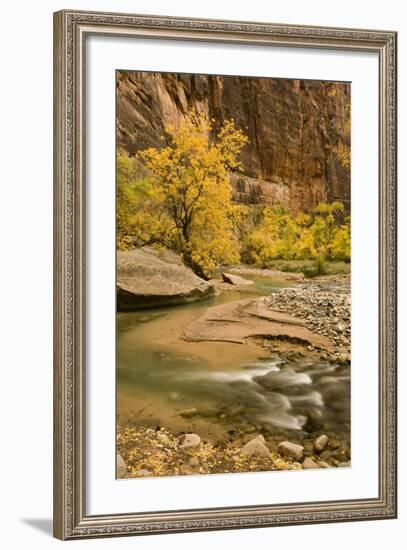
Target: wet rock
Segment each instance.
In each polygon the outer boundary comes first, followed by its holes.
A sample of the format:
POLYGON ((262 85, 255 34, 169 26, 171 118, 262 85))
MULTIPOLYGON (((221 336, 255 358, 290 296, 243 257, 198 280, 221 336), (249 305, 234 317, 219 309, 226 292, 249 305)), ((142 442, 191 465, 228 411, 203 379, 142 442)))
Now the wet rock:
POLYGON ((313 445, 316 452, 320 452, 324 450, 328 442, 328 437, 325 435, 321 435, 315 439, 313 445))
POLYGON ((184 434, 179 437, 178 440, 178 447, 181 449, 185 449, 194 448, 198 447, 201 443, 201 439, 200 436, 194 433, 187 433, 189 434, 184 434))
POLYGON ((117 454, 116 463, 116 474, 117 478, 122 478, 126 476, 127 474, 127 468, 126 464, 124 460, 120 454, 117 454))
POLYGON ((228 273, 222 273, 221 275, 224 282, 228 283, 232 285, 250 285, 254 284, 254 281, 249 280, 239 276, 228 273))
POLYGON ((342 463, 343 462, 348 462, 348 457, 345 451, 342 451, 335 456, 335 457, 338 461, 342 463))
POLYGON ((303 457, 304 451, 304 447, 301 445, 293 443, 289 441, 282 441, 278 446, 278 451, 284 456, 290 457, 299 460, 303 457))
POLYGON ((305 469, 315 469, 319 468, 319 466, 312 458, 308 457, 303 461, 302 466, 305 469))
POLYGON ((339 449, 341 445, 339 441, 337 440, 331 440, 329 443, 329 447, 332 449, 339 449))
POLYGON ((265 440, 263 436, 259 435, 245 444, 241 450, 242 455, 247 456, 257 456, 272 457, 270 452, 265 444, 265 440))

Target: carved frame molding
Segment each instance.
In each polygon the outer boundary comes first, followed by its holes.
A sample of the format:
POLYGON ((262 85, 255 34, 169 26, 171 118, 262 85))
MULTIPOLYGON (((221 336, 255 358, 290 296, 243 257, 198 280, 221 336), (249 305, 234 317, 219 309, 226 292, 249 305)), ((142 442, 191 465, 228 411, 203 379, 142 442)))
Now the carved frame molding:
POLYGON ((396 366, 397 359, 396 338, 396 130, 396 32, 388 31, 335 28, 123 14, 85 12, 64 10, 54 14, 54 536, 63 539, 275 526, 282 525, 395 518, 397 503, 396 403, 397 399, 396 366), (380 134, 379 139, 379 294, 379 495, 377 499, 368 499, 204 509, 96 516, 86 515, 85 384, 86 306, 85 283, 85 233, 84 106, 84 88, 86 36, 90 34, 239 43, 370 51, 378 53, 379 65, 380 134))

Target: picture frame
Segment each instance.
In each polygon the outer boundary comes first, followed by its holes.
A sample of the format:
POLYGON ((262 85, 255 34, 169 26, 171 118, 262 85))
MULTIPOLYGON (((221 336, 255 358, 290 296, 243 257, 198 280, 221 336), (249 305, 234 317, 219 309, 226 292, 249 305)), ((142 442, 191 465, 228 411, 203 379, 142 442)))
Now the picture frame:
POLYGON ((397 35, 391 31, 334 28, 246 22, 65 10, 54 13, 54 536, 63 540, 70 539, 260 527, 395 518, 397 514, 397 484, 396 415, 397 393, 396 370, 396 181, 397 35), (87 375, 87 294, 90 288, 87 273, 88 257, 87 211, 92 197, 87 195, 86 125, 86 76, 88 70, 86 52, 87 40, 93 36, 107 36, 111 39, 148 39, 177 42, 181 46, 189 42, 219 45, 231 44, 241 47, 260 46, 270 48, 286 48, 298 52, 309 50, 369 53, 375 56, 379 76, 377 84, 379 111, 377 144, 378 152, 378 194, 376 198, 378 221, 377 241, 379 250, 377 265, 378 340, 374 343, 378 353, 377 406, 377 493, 376 497, 304 502, 295 500, 281 504, 259 502, 255 504, 221 507, 214 505, 192 508, 117 512, 98 514, 89 513, 87 488, 89 431, 87 417, 90 380, 87 375))

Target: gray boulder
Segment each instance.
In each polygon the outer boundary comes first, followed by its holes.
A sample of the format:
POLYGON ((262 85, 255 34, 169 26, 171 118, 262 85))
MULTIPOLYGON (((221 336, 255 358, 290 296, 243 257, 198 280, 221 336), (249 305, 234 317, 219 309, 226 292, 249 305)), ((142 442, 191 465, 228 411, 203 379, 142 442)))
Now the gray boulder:
POLYGON ((146 308, 180 304, 205 299, 216 294, 216 287, 194 274, 192 270, 185 265, 177 254, 167 249, 156 250, 148 247, 141 248, 117 253, 117 310, 122 311, 131 311, 146 308))
POLYGON ((303 468, 306 469, 315 469, 319 468, 319 466, 312 458, 308 457, 306 457, 302 465, 303 468))
POLYGON ((161 432, 157 432, 156 436, 158 443, 166 447, 174 447, 174 443, 166 434, 161 432))

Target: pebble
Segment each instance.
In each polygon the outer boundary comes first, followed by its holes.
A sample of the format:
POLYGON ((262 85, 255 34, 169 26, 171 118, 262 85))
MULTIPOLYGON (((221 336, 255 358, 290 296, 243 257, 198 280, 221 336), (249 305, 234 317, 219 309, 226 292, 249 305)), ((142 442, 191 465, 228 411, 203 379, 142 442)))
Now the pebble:
POLYGON ((304 446, 300 445, 287 441, 282 441, 278 446, 278 450, 283 456, 287 456, 298 460, 302 458, 304 453, 304 446))
POLYGON ((328 450, 325 450, 321 452, 320 457, 321 459, 326 460, 331 458, 332 456, 332 451, 328 450))
POLYGON ((156 437, 160 444, 161 444, 168 447, 172 447, 174 446, 174 442, 170 440, 170 439, 166 434, 159 432, 158 431, 156 437))
POLYGON ((242 447, 241 452, 243 456, 258 456, 271 457, 271 454, 265 443, 265 439, 262 435, 258 435, 258 436, 251 440, 242 447))
POLYGON ((134 475, 138 477, 147 477, 152 475, 152 473, 150 470, 146 469, 141 469, 137 471, 136 471, 134 475))
POLYGON ((307 457, 302 464, 302 467, 305 469, 315 469, 319 468, 319 466, 312 458, 308 457, 307 457))
POLYGON ((318 464, 320 468, 329 468, 331 467, 328 463, 324 461, 320 461, 318 464))
POLYGON ((194 448, 199 446, 201 443, 201 439, 199 435, 192 433, 188 433, 190 434, 185 434, 181 435, 178 439, 178 447, 182 449, 194 448))
POLYGON ((122 478, 126 476, 127 472, 127 468, 126 464, 124 460, 120 454, 117 454, 116 463, 116 472, 117 478, 122 478))
POLYGON ((328 442, 328 438, 327 436, 323 434, 315 439, 313 445, 316 452, 320 452, 324 450, 328 442))

